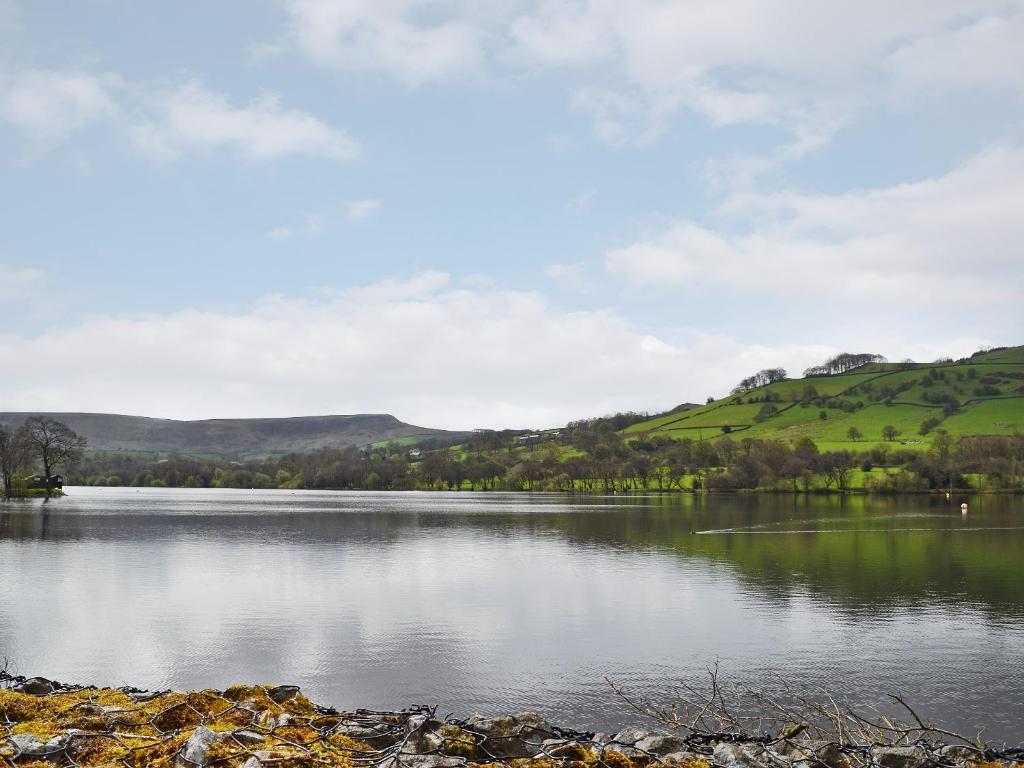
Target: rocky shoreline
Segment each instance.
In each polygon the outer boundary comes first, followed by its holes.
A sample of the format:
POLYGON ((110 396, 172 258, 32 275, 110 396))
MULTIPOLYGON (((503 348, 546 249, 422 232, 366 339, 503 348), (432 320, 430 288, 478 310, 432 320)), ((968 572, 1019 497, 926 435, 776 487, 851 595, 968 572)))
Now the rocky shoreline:
POLYGON ((539 713, 523 712, 496 717, 438 718, 433 708, 419 706, 395 712, 363 710, 344 712, 311 703, 296 686, 234 686, 222 691, 147 691, 128 687, 115 689, 68 685, 42 678, 27 678, 0 672, 0 766, 121 766, 125 768, 218 766, 248 768, 311 766, 342 766, 346 768, 460 768, 471 765, 495 764, 517 768, 784 768, 988 768, 1024 766, 1024 749, 994 749, 918 738, 911 742, 858 744, 800 738, 800 727, 777 737, 739 733, 658 732, 630 726, 613 734, 576 731, 552 725, 539 713))

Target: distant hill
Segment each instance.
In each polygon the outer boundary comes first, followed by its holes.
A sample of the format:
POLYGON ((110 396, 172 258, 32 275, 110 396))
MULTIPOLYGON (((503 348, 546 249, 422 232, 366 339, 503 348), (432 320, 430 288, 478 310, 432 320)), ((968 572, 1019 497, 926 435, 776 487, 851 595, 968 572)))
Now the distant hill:
MULTIPOLYGON (((425 428, 405 423, 388 414, 337 415, 286 418, 222 419, 187 421, 99 413, 44 413, 65 423, 89 440, 89 452, 178 453, 199 456, 218 456, 239 458, 364 446, 389 441, 397 441, 410 444, 435 438, 444 440, 464 437, 467 433, 425 428)), ((35 413, 18 412, 0 412, 0 422, 16 426, 35 413)))
POLYGON ((813 439, 822 449, 862 449, 887 441, 881 431, 888 425, 899 431, 892 443, 912 447, 927 447, 940 429, 953 436, 976 435, 1007 435, 1024 431, 1024 345, 979 353, 963 360, 931 363, 868 363, 842 374, 806 376, 798 379, 786 378, 734 394, 679 413, 670 413, 626 427, 627 435, 662 435, 677 439, 712 440, 727 434, 737 440, 745 438, 813 439), (860 433, 856 438, 850 436, 851 427, 860 433))

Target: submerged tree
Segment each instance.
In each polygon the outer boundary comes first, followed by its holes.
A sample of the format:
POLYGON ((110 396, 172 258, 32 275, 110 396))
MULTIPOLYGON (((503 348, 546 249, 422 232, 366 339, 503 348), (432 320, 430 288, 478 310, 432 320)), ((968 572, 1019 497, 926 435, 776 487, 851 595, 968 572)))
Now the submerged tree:
POLYGON ((56 468, 72 466, 82 458, 87 441, 64 423, 45 416, 32 416, 27 419, 24 425, 27 443, 42 465, 43 474, 46 479, 46 490, 48 498, 52 492, 51 476, 56 468))
POLYGON ((27 433, 24 427, 16 430, 5 424, 0 424, 0 475, 3 485, 3 494, 5 498, 10 498, 12 494, 12 486, 15 473, 27 467, 31 464, 33 453, 32 449, 27 439, 27 433))

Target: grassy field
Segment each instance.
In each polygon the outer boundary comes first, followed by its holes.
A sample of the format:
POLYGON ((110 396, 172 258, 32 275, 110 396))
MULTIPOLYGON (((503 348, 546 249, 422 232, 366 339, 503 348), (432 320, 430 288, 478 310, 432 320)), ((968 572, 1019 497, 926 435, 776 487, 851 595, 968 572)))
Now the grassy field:
POLYGON ((635 424, 625 430, 626 436, 663 435, 676 439, 713 440, 727 433, 736 437, 795 440, 807 436, 826 449, 861 449, 886 441, 882 430, 889 425, 899 431, 894 443, 907 447, 928 447, 938 430, 945 430, 954 437, 977 434, 998 435, 1024 431, 1024 347, 1013 347, 952 363, 904 364, 881 363, 865 366, 847 374, 784 380, 736 395, 731 395, 691 410, 635 424), (921 424, 929 419, 939 421, 929 433, 921 434, 921 424), (767 402, 778 411, 766 418, 761 412, 767 402), (858 430, 862 437, 850 439, 850 428, 858 430))

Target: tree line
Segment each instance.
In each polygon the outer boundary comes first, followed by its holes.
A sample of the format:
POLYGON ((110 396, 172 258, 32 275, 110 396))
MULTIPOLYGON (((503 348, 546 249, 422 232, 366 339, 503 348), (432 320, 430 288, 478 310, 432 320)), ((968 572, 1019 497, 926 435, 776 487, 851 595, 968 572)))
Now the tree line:
POLYGON ((115 486, 396 490, 531 490, 605 492, 655 490, 668 491, 709 491, 760 490, 802 492, 850 491, 856 473, 862 473, 856 488, 879 492, 922 491, 947 487, 1024 491, 1024 436, 984 436, 955 439, 940 431, 927 452, 905 449, 890 441, 859 451, 821 451, 809 437, 792 442, 774 439, 739 439, 727 434, 715 440, 672 439, 662 436, 625 439, 614 427, 613 418, 574 423, 574 427, 525 446, 518 439, 523 435, 491 433, 476 438, 489 448, 469 451, 467 445, 443 448, 424 453, 395 444, 372 448, 339 450, 238 461, 213 461, 180 456, 151 459, 121 455, 86 458, 70 476, 73 483, 115 486))
POLYGON ((784 368, 771 368, 764 369, 744 379, 732 389, 731 394, 735 395, 786 379, 788 374, 784 368))
POLYGON ((27 475, 41 469, 43 488, 49 498, 55 488, 54 477, 58 469, 70 470, 83 457, 87 441, 64 423, 45 416, 30 416, 20 427, 14 428, 5 424, 0 424, 0 474, 5 498, 23 494, 28 488, 27 475))
POLYGON ((834 375, 846 373, 862 366, 874 363, 884 363, 888 361, 883 355, 868 353, 840 353, 820 365, 807 368, 804 372, 804 377, 834 375))

